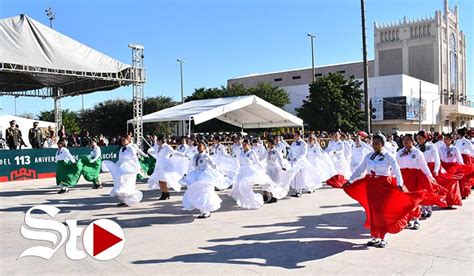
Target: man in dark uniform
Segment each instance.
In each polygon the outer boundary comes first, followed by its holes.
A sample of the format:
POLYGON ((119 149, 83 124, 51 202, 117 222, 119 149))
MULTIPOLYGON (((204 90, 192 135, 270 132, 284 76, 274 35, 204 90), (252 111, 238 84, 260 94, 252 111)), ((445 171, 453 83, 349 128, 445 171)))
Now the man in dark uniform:
POLYGON ((10 126, 6 131, 6 142, 10 150, 16 149, 20 146, 21 136, 20 137, 21 134, 18 128, 16 128, 16 121, 12 120, 11 122, 10 120, 10 126))
POLYGON ((43 144, 43 135, 42 131, 38 126, 38 122, 34 122, 33 124, 33 128, 30 129, 28 135, 29 141, 33 149, 34 148, 42 148, 43 144))

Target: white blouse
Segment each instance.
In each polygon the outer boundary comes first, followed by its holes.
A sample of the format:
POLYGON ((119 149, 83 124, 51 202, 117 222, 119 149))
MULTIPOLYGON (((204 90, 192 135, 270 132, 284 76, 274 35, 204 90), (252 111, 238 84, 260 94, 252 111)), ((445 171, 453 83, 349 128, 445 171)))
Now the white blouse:
POLYGON ((267 151, 263 145, 263 144, 256 143, 258 144, 254 147, 252 147, 252 149, 257 155, 259 159, 260 160, 264 160, 267 156, 267 151))
POLYGON ((471 141, 464 137, 460 139, 457 139, 455 142, 455 147, 458 148, 461 154, 464 154, 472 156, 474 155, 474 149, 472 144, 471 141))
POLYGON ((228 155, 224 145, 223 145, 219 143, 219 144, 212 145, 211 150, 211 154, 216 155, 228 155))
POLYGON ((439 172, 441 164, 439 155, 438 150, 431 142, 426 142, 425 144, 424 151, 420 150, 423 148, 419 145, 417 145, 417 149, 418 149, 422 152, 426 162, 431 164, 431 162, 435 164, 434 168, 434 172, 439 172))
POLYGON ((99 146, 94 146, 96 147, 92 148, 90 154, 91 162, 94 162, 101 157, 101 150, 99 146))
POLYGON ((73 163, 75 163, 76 162, 74 157, 73 157, 68 149, 64 147, 58 149, 56 153, 56 161, 69 161, 73 163))
POLYGON ((296 161, 300 159, 305 158, 307 154, 307 146, 306 142, 301 139, 298 139, 291 144, 289 156, 290 161, 296 161))
POLYGON ((187 149, 188 151, 189 146, 185 144, 182 144, 177 147, 177 151, 181 152, 182 153, 186 153, 187 149))
POLYGON ((440 159, 442 162, 449 163, 453 163, 464 164, 461 154, 458 148, 455 147, 451 145, 448 147, 445 145, 439 149, 439 153, 440 159))
POLYGON ((335 141, 336 140, 331 140, 328 144, 327 148, 324 150, 331 156, 335 156, 337 160, 346 160, 345 151, 344 152, 345 147, 343 142, 341 140, 335 141))
POLYGON ((240 153, 243 149, 242 150, 242 145, 240 144, 235 144, 235 142, 232 146, 232 156, 236 158, 237 157, 238 157, 240 153))
POLYGON ((211 167, 215 169, 217 169, 217 166, 213 161, 209 154, 208 154, 204 152, 202 153, 198 153, 193 157, 192 162, 194 168, 199 171, 203 171, 211 167))
POLYGON ((270 165, 276 165, 281 167, 284 168, 284 162, 283 157, 281 152, 275 148, 271 149, 270 148, 267 152, 267 164, 270 165))
POLYGON ((376 176, 388 176, 395 175, 397 182, 397 186, 402 186, 404 182, 401 173, 400 168, 395 158, 386 151, 382 151, 380 154, 375 152, 367 154, 364 158, 362 162, 357 168, 351 176, 349 181, 352 182, 362 177, 367 173, 376 176))
POLYGON ((286 156, 287 154, 287 143, 282 141, 279 141, 275 147, 275 148, 281 152, 283 156, 286 156))
POLYGON ((433 178, 433 177, 427 165, 427 163, 422 152, 418 149, 413 147, 409 150, 405 148, 404 148, 397 152, 396 158, 401 169, 406 168, 416 169, 420 169, 425 175, 431 179, 433 178))
POLYGON ((263 166, 259 160, 256 154, 253 150, 248 150, 247 152, 243 151, 240 153, 239 157, 239 161, 241 168, 244 167, 254 166, 256 165, 263 169, 263 166))

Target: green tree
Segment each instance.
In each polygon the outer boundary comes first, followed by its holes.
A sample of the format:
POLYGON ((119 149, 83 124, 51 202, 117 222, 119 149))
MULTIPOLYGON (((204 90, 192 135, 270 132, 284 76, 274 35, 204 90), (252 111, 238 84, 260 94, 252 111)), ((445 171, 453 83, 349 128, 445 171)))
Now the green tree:
POLYGON ((328 75, 318 79, 310 85, 309 94, 301 107, 296 109, 298 116, 303 119, 310 129, 317 130, 325 130, 332 131, 340 129, 343 131, 353 131, 365 128, 366 124, 364 120, 364 114, 361 109, 361 105, 363 97, 363 92, 360 87, 363 82, 355 80, 353 76, 346 80, 343 75, 339 73, 331 73, 328 75))
MULTIPOLYGON (((67 134, 69 134, 75 131, 80 132, 79 118, 79 114, 76 112, 68 109, 64 109, 63 111, 62 109, 62 122, 65 127, 67 134)), ((38 114, 38 119, 44 121, 55 122, 54 110, 49 110, 51 111, 41 111, 39 115, 38 114)))
MULTIPOLYGON (((88 130, 93 135, 97 135, 101 134, 108 136, 125 135, 127 128, 127 121, 133 117, 133 108, 132 101, 128 100, 119 99, 117 100, 110 100, 97 104, 92 108, 80 113, 80 123, 82 128, 88 130)), ((161 97, 144 98, 143 108, 143 112, 145 115, 151 113, 176 105, 171 98, 159 96, 161 97)), ((172 130, 172 123, 149 123, 144 125, 144 134, 169 134, 172 130)), ((129 131, 132 131, 132 126, 130 126, 129 131)))

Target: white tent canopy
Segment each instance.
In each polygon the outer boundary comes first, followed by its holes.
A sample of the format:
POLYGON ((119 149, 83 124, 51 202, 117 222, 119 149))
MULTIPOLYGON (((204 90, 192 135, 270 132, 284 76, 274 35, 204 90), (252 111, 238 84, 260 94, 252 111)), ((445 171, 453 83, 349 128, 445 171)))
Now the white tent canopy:
POLYGON ((10 127, 10 121, 15 120, 18 125, 20 130, 22 134, 22 138, 29 148, 31 147, 31 146, 28 139, 28 133, 29 129, 33 127, 33 122, 38 122, 38 127, 46 129, 50 126, 54 128, 55 128, 55 124, 54 122, 50 122, 30 119, 9 115, 0 115, 0 133, 1 131, 3 137, 1 138, 5 139, 6 131, 6 129, 10 127))
MULTIPOLYGON (((303 121, 299 118, 271 104, 256 96, 241 96, 237 97, 231 97, 191 101, 183 104, 162 110, 143 116, 143 123, 174 121, 193 121, 197 125, 215 118, 230 124, 236 126, 246 129, 259 128, 286 127, 299 127, 303 126, 303 121)), ((133 125, 133 118, 126 122, 133 125)))

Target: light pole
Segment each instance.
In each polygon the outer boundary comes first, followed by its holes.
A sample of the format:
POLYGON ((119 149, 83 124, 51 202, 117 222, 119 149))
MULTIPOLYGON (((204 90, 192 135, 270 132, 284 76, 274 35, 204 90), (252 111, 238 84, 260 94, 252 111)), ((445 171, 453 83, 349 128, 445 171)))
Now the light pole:
POLYGON ((363 86, 364 84, 364 101, 365 109, 364 107, 366 121, 367 125, 367 133, 371 134, 371 119, 369 109, 369 104, 368 77, 368 61, 367 54, 366 31, 365 8, 365 0, 361 0, 361 19, 362 37, 363 59, 364 81, 363 86))
MULTIPOLYGON (((180 65, 180 77, 181 95, 181 103, 184 104, 184 93, 183 76, 183 66, 184 60, 178 58, 177 61, 180 65)), ((185 123, 186 122, 182 121, 182 126, 183 136, 185 136, 185 123)))
POLYGON ((311 46, 312 64, 312 82, 315 82, 315 65, 314 48, 314 38, 315 38, 318 36, 308 33, 307 36, 310 37, 311 42, 311 46))
POLYGON ((51 8, 49 6, 49 8, 45 10, 45 12, 47 16, 49 19, 50 23, 50 27, 51 29, 53 28, 52 23, 52 22, 55 18, 55 14, 51 8))

